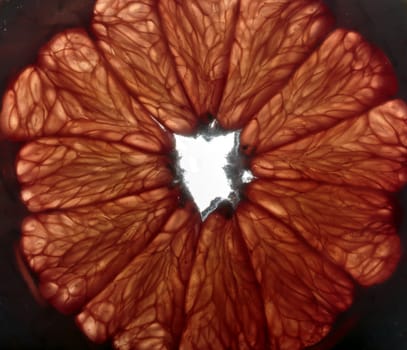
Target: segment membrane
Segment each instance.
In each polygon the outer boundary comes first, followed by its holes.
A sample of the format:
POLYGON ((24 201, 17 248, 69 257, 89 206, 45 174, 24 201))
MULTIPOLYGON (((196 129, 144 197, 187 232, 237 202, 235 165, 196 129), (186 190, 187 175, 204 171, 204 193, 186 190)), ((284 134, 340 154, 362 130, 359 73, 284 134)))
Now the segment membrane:
POLYGON ((144 106, 149 112, 171 131, 183 134, 188 134, 194 131, 197 123, 197 119, 181 84, 176 71, 173 58, 168 48, 158 12, 157 2, 153 0, 143 0, 139 1, 127 0, 100 0, 96 2, 93 23, 93 30, 97 38, 97 44, 112 68, 121 81, 144 106))
POLYGON ((122 141, 143 150, 154 152, 169 151, 173 146, 172 136, 166 132, 154 121, 143 107, 133 98, 129 94, 112 73, 86 33, 80 29, 67 31, 54 37, 40 52, 37 66, 32 66, 25 69, 4 96, 1 114, 1 130, 10 138, 23 141, 42 136, 72 136, 77 135, 113 141, 122 141))
POLYGON ((257 280, 260 284, 263 298, 270 340, 270 349, 298 350, 316 343, 328 333, 336 315, 347 308, 352 303, 353 284, 343 272, 298 238, 294 232, 288 227, 272 217, 269 213, 250 203, 243 203, 237 210, 237 218, 245 241, 247 245, 257 280))
POLYGON ((104 141, 76 138, 41 138, 36 141, 29 143, 20 151, 17 163, 17 176, 22 186, 21 195, 22 200, 31 212, 36 212, 48 209, 68 208, 100 202, 170 184, 173 178, 172 174, 169 168, 170 160, 167 156, 145 153, 119 143, 109 143, 104 141))
POLYGON ((178 74, 197 116, 204 117, 208 113, 216 116, 226 77, 229 59, 238 9, 238 0, 220 0, 179 1, 165 0, 159 2, 160 14, 168 43, 174 58, 178 74))
POLYGON ((270 98, 276 94, 285 84, 295 70, 306 58, 331 29, 333 20, 327 8, 319 1, 302 0, 298 1, 286 0, 241 0, 233 45, 231 53, 227 79, 218 114, 218 119, 223 126, 228 129, 235 129, 240 128, 258 112, 270 98))
POLYGON ((136 195, 130 196, 103 203, 62 211, 55 211, 30 216, 25 219, 22 225, 23 237, 21 243, 22 249, 31 268, 39 274, 41 294, 61 312, 70 313, 78 310, 89 300, 105 287, 131 260, 135 256, 140 253, 161 228, 178 203, 179 191, 169 191, 166 187, 136 195))
POLYGON ((258 154, 299 139, 308 135, 331 127, 342 120, 359 115, 394 95, 397 89, 396 79, 391 66, 384 54, 365 41, 358 33, 337 29, 323 43, 296 71, 284 88, 267 103, 244 128, 241 134, 241 141, 242 149, 248 154, 258 154))
POLYGON ((405 183, 407 179, 407 169, 405 165, 407 161, 407 107, 402 100, 394 100, 373 109, 361 116, 346 120, 331 128, 308 136, 300 140, 254 157, 251 161, 250 167, 255 176, 264 178, 293 180, 310 179, 321 182, 342 185, 349 185, 394 191, 399 190, 405 183))
POLYGON ((176 348, 177 344, 184 322, 184 297, 192 263, 196 240, 199 229, 199 215, 189 203, 185 208, 178 208, 167 221, 156 237, 141 254, 131 261, 117 277, 100 293, 91 301, 77 317, 78 324, 90 339, 97 342, 103 341, 110 337, 114 337, 114 343, 117 348, 124 349, 151 349, 176 348))
POLYGON ((202 228, 186 297, 186 326, 182 336, 180 350, 197 349, 265 349, 264 313, 260 293, 237 225, 234 219, 226 219, 217 211, 208 216, 202 228))
POLYGON ((399 260, 401 252, 400 241, 394 226, 393 207, 388 197, 381 192, 357 187, 337 186, 308 181, 274 181, 258 180, 249 184, 246 193, 250 201, 263 207, 274 217, 279 219, 298 233, 298 238, 304 240, 321 254, 349 273, 359 283, 366 286, 382 282, 392 274, 399 260))

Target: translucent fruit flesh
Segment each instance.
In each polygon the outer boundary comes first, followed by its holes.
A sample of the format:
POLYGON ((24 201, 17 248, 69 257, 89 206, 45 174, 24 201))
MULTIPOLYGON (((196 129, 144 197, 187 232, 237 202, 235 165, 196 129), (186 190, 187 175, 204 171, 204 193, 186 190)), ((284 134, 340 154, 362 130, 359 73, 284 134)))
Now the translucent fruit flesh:
POLYGON ((93 342, 111 340, 117 349, 300 349, 316 343, 327 335, 337 315, 351 305, 355 283, 367 286, 384 281, 394 271, 400 256, 400 241, 395 231, 391 195, 406 183, 407 106, 401 100, 388 100, 397 90, 396 78, 385 56, 356 33, 342 29, 332 31, 332 18, 321 1, 306 0, 172 1, 97 0, 92 25, 94 40, 84 30, 72 29, 59 34, 41 49, 37 63, 25 69, 5 93, 0 118, 1 132, 10 139, 24 142, 15 166, 21 187, 21 199, 31 212, 22 225, 21 249, 30 267, 39 275, 41 294, 61 312, 77 314, 77 324, 93 342), (194 204, 184 198, 173 183, 172 165, 173 133, 192 134, 209 112, 228 130, 241 128, 241 150, 248 156, 251 170, 257 179, 245 187, 243 199, 235 212, 218 209, 202 223, 194 204))

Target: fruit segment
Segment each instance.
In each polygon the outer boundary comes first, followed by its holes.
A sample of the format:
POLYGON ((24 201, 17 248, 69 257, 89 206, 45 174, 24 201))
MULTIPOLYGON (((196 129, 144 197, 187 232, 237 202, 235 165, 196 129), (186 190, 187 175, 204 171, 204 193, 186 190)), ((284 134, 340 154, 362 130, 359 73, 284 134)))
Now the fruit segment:
POLYGON ((114 344, 116 348, 125 349, 153 349, 176 348, 181 334, 184 322, 184 298, 194 254, 195 246, 200 224, 200 217, 191 204, 187 204, 185 208, 179 208, 173 213, 159 233, 143 252, 127 265, 125 269, 99 294, 91 301, 77 317, 77 322, 89 338, 97 342, 102 342, 108 337, 114 337, 114 344))
POLYGON ((254 157, 251 161, 250 167, 255 176, 263 178, 273 178, 294 180, 311 179, 321 182, 343 185, 344 184, 363 187, 367 187, 389 191, 397 191, 404 185, 407 179, 407 169, 405 165, 407 161, 407 107, 402 100, 393 100, 373 109, 362 116, 343 121, 334 127, 306 137, 300 140, 254 157))
POLYGON ((359 115, 394 95, 397 89, 396 79, 391 66, 386 57, 377 49, 368 43, 357 33, 339 29, 334 31, 314 53, 302 64, 282 90, 267 103, 244 128, 241 135, 242 150, 248 154, 259 154, 308 135, 326 129, 347 118, 359 115))
POLYGON ((238 208, 236 214, 243 236, 248 248, 257 279, 261 287, 270 340, 270 349, 293 350, 302 349, 317 342, 328 333, 336 315, 348 307, 352 301, 353 287, 352 283, 344 273, 297 237, 291 229, 265 211, 250 203, 243 203, 238 208))
POLYGON ((178 203, 178 191, 169 191, 165 187, 137 195, 130 196, 92 206, 87 206, 75 209, 39 214, 27 217, 22 224, 23 237, 21 243, 22 249, 31 268, 39 274, 41 294, 60 311, 66 313, 70 313, 78 310, 89 300, 105 287, 151 240, 161 228, 178 203))
POLYGON ((193 133, 197 123, 197 119, 180 82, 174 64, 174 60, 169 50, 163 30, 158 10, 157 2, 152 0, 135 1, 129 0, 98 0, 95 6, 93 24, 93 30, 97 39, 97 44, 116 74, 131 92, 145 107, 149 112, 171 131, 183 134, 193 133))
POLYGON ((308 181, 274 181, 258 180, 249 184, 246 190, 246 194, 251 201, 263 207, 274 217, 280 220, 297 232, 298 239, 304 240, 321 254, 349 273, 359 283, 366 286, 382 282, 392 274, 400 258, 400 240, 396 233, 393 216, 393 208, 387 196, 381 192, 357 187, 337 186, 308 181))
POLYGON ((220 213, 214 212, 204 222, 201 232, 186 297, 186 323, 180 346, 180 350, 239 349, 266 349, 265 343, 264 312, 258 286, 242 239, 235 219, 227 219, 220 213))
POLYGON ((19 181, 22 185, 21 198, 30 211, 36 212, 48 209, 75 207, 108 200, 162 186, 172 182, 173 177, 169 167, 170 159, 166 156, 151 154, 147 154, 119 143, 109 143, 104 141, 76 138, 41 138, 36 141, 26 144, 19 153, 16 170, 19 181))
POLYGON ((230 49, 234 34, 238 9, 238 0, 213 0, 181 1, 165 0, 159 2, 159 7, 162 23, 169 46, 174 57, 178 74, 197 116, 204 117, 209 113, 216 116, 225 82, 230 53, 230 49))
POLYGON ((274 95, 283 87, 288 79, 314 48, 325 36, 332 27, 333 19, 325 6, 319 1, 301 0, 297 1, 287 0, 240 0, 239 17, 235 26, 235 36, 230 57, 230 63, 227 80, 219 110, 218 119, 223 126, 228 129, 235 129, 240 128, 274 95))
POLYGON ((113 141, 122 141, 140 149, 152 152, 169 151, 173 146, 172 136, 164 131, 148 114, 146 110, 134 99, 126 91, 106 66, 102 58, 85 32, 81 30, 70 30, 53 38, 40 52, 37 65, 25 69, 4 96, 1 117, 1 128, 3 133, 9 137, 18 140, 28 140, 34 137, 56 135, 60 136, 77 135, 113 141))

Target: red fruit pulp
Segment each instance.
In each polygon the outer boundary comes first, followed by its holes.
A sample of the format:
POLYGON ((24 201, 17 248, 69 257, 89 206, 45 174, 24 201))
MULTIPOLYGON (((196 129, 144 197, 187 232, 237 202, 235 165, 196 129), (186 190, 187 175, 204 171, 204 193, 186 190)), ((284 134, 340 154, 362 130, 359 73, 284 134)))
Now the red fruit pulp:
MULTIPOLYGON (((43 49, 37 66, 26 69, 4 99, 2 129, 9 137, 22 140, 41 137, 23 148, 17 167, 23 200, 32 212, 53 211, 32 216, 23 222, 23 249, 31 266, 39 273, 43 295, 64 313, 79 309, 88 301, 77 321, 91 339, 101 341, 113 336, 117 347, 137 346, 147 336, 146 344, 168 344, 198 348, 213 345, 237 348, 246 343, 255 348, 263 348, 268 343, 278 348, 298 348, 315 343, 327 333, 334 317, 351 302, 352 286, 342 268, 361 284, 371 285, 388 277, 398 259, 398 241, 392 224, 391 207, 381 189, 397 190, 405 180, 403 128, 391 134, 391 125, 405 117, 403 102, 398 101, 382 106, 358 119, 352 129, 369 132, 347 137, 339 120, 357 117, 395 93, 395 81, 383 56, 353 33, 335 32, 312 55, 308 55, 322 36, 329 30, 329 17, 323 16, 324 8, 289 5, 285 17, 277 11, 277 18, 302 19, 305 13, 311 13, 309 41, 293 56, 287 49, 281 72, 273 72, 278 63, 271 61, 269 69, 288 84, 277 81, 263 90, 263 75, 245 77, 242 70, 238 76, 262 86, 260 93, 247 90, 247 96, 235 104, 239 91, 235 70, 228 68, 228 78, 224 73, 229 46, 232 59, 245 56, 238 51, 250 40, 235 43, 227 25, 216 29, 224 34, 212 55, 220 61, 209 63, 209 71, 196 69, 185 47, 200 47, 196 44, 171 39, 174 16, 164 16, 173 10, 182 12, 187 19, 191 9, 173 8, 164 0, 159 10, 125 7, 115 21, 115 7, 101 3, 94 27, 100 41, 96 47, 81 31, 71 31, 57 37, 43 49), (171 135, 155 125, 148 115, 152 114, 171 131, 192 133, 198 118, 207 112, 215 114, 226 128, 239 128, 252 119, 243 131, 242 146, 253 158, 252 165, 265 180, 256 181, 246 192, 249 203, 242 203, 233 219, 225 219, 223 237, 212 237, 222 230, 212 222, 222 222, 222 217, 209 216, 197 239, 187 230, 166 238, 176 225, 164 211, 153 215, 157 227, 141 246, 126 227, 135 223, 123 219, 127 204, 139 210, 137 195, 157 209, 150 191, 162 191, 171 183, 167 155, 172 146, 171 135), (341 162, 363 164, 350 172, 326 177, 326 164, 307 166, 306 162, 287 169, 273 158, 281 152, 307 154, 303 148, 318 143, 317 151, 328 147, 329 155, 341 162), (265 314, 256 321, 232 306, 245 299, 238 288, 246 285, 258 294, 250 307, 263 304, 265 314), (131 304, 128 300, 145 280, 149 275, 152 285, 169 293, 168 300, 142 294, 131 304), (179 262, 171 259, 175 252, 165 250, 176 241, 187 248, 183 254, 197 253, 195 259, 187 258, 184 273, 179 262), (235 259, 245 266, 235 286, 219 287, 215 282, 227 280, 234 272, 229 266, 235 259), (162 24, 174 61, 159 54, 166 51, 163 38, 146 51, 145 43, 156 42, 158 19, 162 24), (146 262, 162 244, 162 258, 168 263, 158 270, 145 269, 146 262), (214 315, 206 338, 195 331, 202 327, 202 306, 206 314, 214 315), (130 41, 121 26, 139 33, 138 51, 129 50, 130 41), (272 233, 249 225, 271 219, 272 233), (375 189, 369 191, 334 187, 338 184, 363 187, 367 184, 375 189), (363 176, 372 164, 382 167, 377 176, 363 176), (268 256, 279 255, 281 259, 271 264, 278 270, 266 269, 268 256), (222 262, 215 272, 207 254, 213 254, 222 262), (310 265, 295 259, 291 253, 300 251, 310 265), (133 311, 144 307, 147 313, 130 320, 133 311), (111 65, 106 68, 97 51, 101 49, 111 65), (173 281, 170 272, 173 268, 183 276, 173 281), (225 315, 218 309, 229 303, 231 308, 225 315), (158 307, 162 301, 174 309, 162 310, 158 307), (161 325, 149 320, 156 311, 161 325), (177 320, 166 334, 166 327, 174 316, 177 320), (335 86, 324 75, 335 74, 335 86), (362 230, 364 223, 370 223, 370 231, 362 230), (258 330, 268 326, 267 337, 258 330), (336 285, 323 285, 333 277, 336 285), (230 334, 218 335, 223 329, 230 329, 230 334), (342 226, 342 217, 353 219, 342 226), (168 284, 158 282, 163 277, 170 279, 168 284), (120 282, 127 286, 121 296, 120 282), (123 243, 123 254, 115 249, 123 243), (310 248, 325 254, 323 259, 310 248), (395 141, 394 147, 380 148, 395 141), (173 82, 184 78, 182 86, 173 82), (344 92, 350 99, 339 99, 344 92), (323 220, 327 215, 338 220, 323 220), (292 77, 289 72, 300 66, 292 77), (300 308, 293 313, 292 304, 300 308), (325 211, 331 205, 332 215, 325 211), (129 66, 136 74, 128 74, 129 66), (140 62, 139 55, 148 55, 140 62), (280 298, 290 296, 291 302, 280 298)), ((243 24, 249 21, 232 8, 226 19, 243 24)), ((237 29, 233 36, 238 39, 246 33, 237 29)), ((293 35, 301 35, 296 24, 291 29, 293 35)), ((205 31, 200 40, 213 39, 205 31)), ((190 222, 198 221, 190 208, 190 222)), ((287 35, 288 46, 296 41, 287 35)), ((197 66, 205 68, 206 60, 197 66)))

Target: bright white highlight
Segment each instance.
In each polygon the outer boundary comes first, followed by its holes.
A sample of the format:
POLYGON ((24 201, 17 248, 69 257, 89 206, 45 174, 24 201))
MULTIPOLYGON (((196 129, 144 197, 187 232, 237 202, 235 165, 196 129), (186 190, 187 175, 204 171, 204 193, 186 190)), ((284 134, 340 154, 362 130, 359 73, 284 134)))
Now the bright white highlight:
POLYGON ((250 183, 254 178, 254 177, 250 171, 249 170, 245 170, 242 175, 242 182, 245 183, 250 183))
POLYGON ((230 133, 224 136, 217 136, 208 141, 201 136, 195 138, 176 135, 176 146, 180 159, 180 165, 183 170, 183 175, 184 181, 201 213, 210 206, 211 201, 217 198, 227 199, 232 190, 224 169, 227 163, 226 158, 234 146, 234 133, 230 133))

